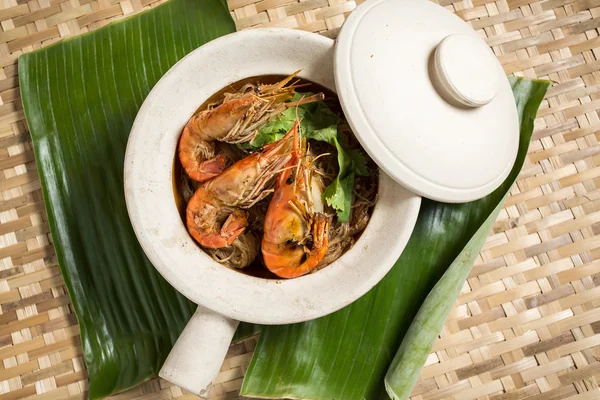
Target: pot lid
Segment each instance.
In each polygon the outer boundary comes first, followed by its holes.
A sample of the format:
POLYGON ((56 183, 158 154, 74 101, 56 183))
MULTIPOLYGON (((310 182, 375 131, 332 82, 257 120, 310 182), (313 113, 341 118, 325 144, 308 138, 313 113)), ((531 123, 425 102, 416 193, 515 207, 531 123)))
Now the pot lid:
POLYGON ((451 12, 427 0, 367 0, 352 12, 341 29, 335 49, 335 77, 337 90, 345 116, 361 144, 378 165, 397 182, 423 196, 443 202, 464 202, 481 198, 496 189, 507 177, 515 161, 519 142, 518 115, 510 85, 497 59, 486 44, 471 27, 451 12))

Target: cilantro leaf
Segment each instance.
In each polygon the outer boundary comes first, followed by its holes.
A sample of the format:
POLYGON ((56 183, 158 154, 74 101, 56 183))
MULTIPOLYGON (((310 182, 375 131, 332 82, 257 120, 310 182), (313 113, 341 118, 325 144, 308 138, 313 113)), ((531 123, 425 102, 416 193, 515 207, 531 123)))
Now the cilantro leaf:
POLYGON ((336 134, 332 141, 337 150, 338 156, 339 171, 336 179, 327 188, 324 192, 323 196, 329 206, 333 207, 336 211, 337 217, 339 222, 345 222, 349 219, 353 195, 353 188, 355 175, 363 176, 368 175, 365 158, 361 151, 350 149, 346 150, 340 143, 336 134))
POLYGON ((333 125, 319 129, 310 130, 308 129, 302 129, 302 123, 301 125, 301 130, 305 138, 310 139, 326 142, 334 146, 339 147, 336 146, 337 138, 337 126, 333 125))
POLYGON ((265 131, 262 135, 256 137, 251 143, 251 148, 260 148, 267 144, 274 142, 281 139, 285 135, 285 131, 283 134, 280 130, 265 131))
MULTIPOLYGON (((362 151, 354 149, 345 149, 340 142, 338 127, 340 120, 339 116, 333 112, 322 102, 314 102, 295 107, 289 108, 263 127, 251 143, 242 143, 237 146, 247 150, 253 150, 280 139, 292 128, 297 118, 301 119, 300 126, 300 134, 305 138, 328 143, 336 148, 339 167, 339 174, 323 193, 323 198, 329 206, 336 210, 337 217, 339 222, 346 222, 350 216, 355 176, 368 176, 366 157, 362 151)), ((295 93, 291 101, 295 101, 314 93, 295 93)))
POLYGON ((295 110, 291 109, 288 109, 277 116, 277 118, 264 126, 258 133, 252 142, 243 144, 240 147, 247 149, 253 149, 260 148, 269 143, 279 140, 292 128, 296 118, 295 110))
POLYGON ((327 142, 333 145, 333 139, 337 137, 337 127, 341 119, 335 114, 322 102, 316 102, 313 110, 306 112, 300 126, 301 126, 302 133, 306 138, 318 140, 327 142))
POLYGON ((349 149, 345 151, 352 163, 352 169, 356 175, 361 176, 368 176, 367 160, 364 153, 360 150, 356 149, 349 149))
POLYGON ((330 185, 324 191, 323 196, 328 205, 336 210, 337 217, 339 222, 345 222, 350 218, 350 214, 352 202, 354 180, 355 177, 353 173, 342 179, 341 180, 339 174, 330 185))

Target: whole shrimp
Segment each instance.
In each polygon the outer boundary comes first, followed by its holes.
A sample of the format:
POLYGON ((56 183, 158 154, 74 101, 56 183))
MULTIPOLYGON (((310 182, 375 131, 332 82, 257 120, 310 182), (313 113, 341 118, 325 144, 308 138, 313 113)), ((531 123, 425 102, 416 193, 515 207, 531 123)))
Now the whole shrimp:
POLYGON ((244 231, 248 225, 247 214, 242 208, 249 208, 272 192, 276 176, 286 165, 292 157, 291 151, 293 147, 293 132, 291 131, 279 141, 264 146, 263 152, 256 152, 233 164, 219 175, 198 188, 188 203, 186 210, 186 222, 189 233, 202 246, 214 249, 222 248, 231 245, 244 231))
POLYGON ((288 163, 288 167, 279 176, 274 193, 269 205, 265 219, 262 247, 263 260, 266 266, 270 271, 283 278, 294 278, 308 273, 318 265, 325 255, 328 247, 328 219, 323 213, 315 211, 315 203, 313 199, 313 186, 311 165, 305 154, 305 141, 300 142, 298 135, 298 123, 296 122, 292 130, 294 134, 294 143, 292 157, 288 163))
POLYGON ((237 93, 225 95, 222 103, 211 109, 205 110, 193 115, 184 128, 178 146, 178 153, 180 161, 186 173, 193 179, 200 182, 206 181, 218 175, 224 170, 226 163, 226 157, 223 153, 215 155, 215 140, 232 144, 251 141, 262 127, 266 125, 270 120, 284 111, 288 108, 324 99, 322 92, 296 101, 288 102, 293 96, 296 85, 286 86, 299 72, 298 71, 279 82, 271 85, 258 86, 249 84, 240 89, 237 93))

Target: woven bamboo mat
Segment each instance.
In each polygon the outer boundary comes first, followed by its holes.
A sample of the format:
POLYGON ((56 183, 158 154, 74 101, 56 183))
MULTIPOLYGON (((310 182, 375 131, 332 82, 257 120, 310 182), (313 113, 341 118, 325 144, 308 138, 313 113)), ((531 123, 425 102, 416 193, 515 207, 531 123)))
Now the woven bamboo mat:
MULTIPOLYGON (((579 400, 600 399, 600 226, 600 116, 600 36, 600 0, 468 0, 462 1, 438 0, 442 4, 473 25, 493 49, 508 73, 557 81, 542 105, 525 167, 487 241, 413 392, 414 399, 573 399, 579 400)), ((110 21, 158 4, 163 0, 3 0, 0 4, 0 328, 0 399, 83 399, 87 385, 77 325, 54 254, 30 142, 19 96, 16 61, 19 54, 102 26, 110 21)), ((261 26, 294 27, 335 37, 347 14, 356 6, 356 1, 334 0, 229 0, 229 5, 239 29, 261 26)), ((211 394, 212 399, 235 399, 256 340, 250 339, 231 348, 211 394)), ((122 399, 180 399, 194 397, 163 381, 153 380, 116 397, 122 399)))

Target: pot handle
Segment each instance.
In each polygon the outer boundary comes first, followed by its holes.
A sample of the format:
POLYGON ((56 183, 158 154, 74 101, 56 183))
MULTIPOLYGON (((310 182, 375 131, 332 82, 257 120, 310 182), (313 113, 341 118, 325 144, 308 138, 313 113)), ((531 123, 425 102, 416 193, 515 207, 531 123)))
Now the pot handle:
POLYGON ((206 398, 212 383, 219 371, 239 322, 228 318, 203 307, 199 306, 182 332, 168 356, 159 373, 160 377, 200 397, 206 398))

